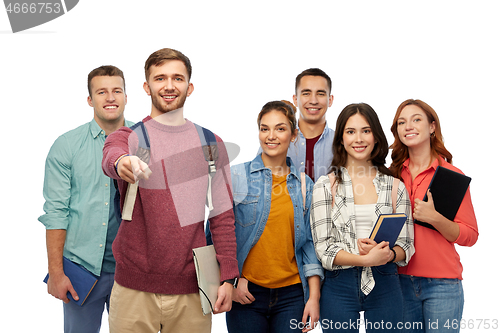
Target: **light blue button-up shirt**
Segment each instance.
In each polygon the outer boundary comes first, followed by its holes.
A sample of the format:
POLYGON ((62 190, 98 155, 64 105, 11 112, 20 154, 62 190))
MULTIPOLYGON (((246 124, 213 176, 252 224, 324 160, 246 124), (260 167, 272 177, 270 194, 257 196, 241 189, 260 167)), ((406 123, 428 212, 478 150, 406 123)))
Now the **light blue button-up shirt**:
MULTIPOLYGON (((314 147, 314 181, 317 181, 322 175, 327 175, 333 158, 333 152, 332 147, 335 131, 329 128, 326 122, 324 130, 314 147)), ((291 143, 288 150, 287 156, 289 156, 297 169, 298 173, 305 172, 306 152, 306 139, 299 128, 296 143, 291 143)))
MULTIPOLYGON (((89 122, 60 136, 51 147, 46 160, 43 194, 46 201, 43 208, 46 213, 38 218, 43 223, 47 229, 65 229, 67 233, 63 255, 72 261, 83 266, 95 275, 100 275, 106 246, 106 239, 110 214, 111 200, 110 195, 113 182, 109 177, 105 176, 101 168, 102 154, 105 138, 105 133, 94 120, 89 122)), ((126 121, 125 126, 130 126, 134 123, 126 121)))

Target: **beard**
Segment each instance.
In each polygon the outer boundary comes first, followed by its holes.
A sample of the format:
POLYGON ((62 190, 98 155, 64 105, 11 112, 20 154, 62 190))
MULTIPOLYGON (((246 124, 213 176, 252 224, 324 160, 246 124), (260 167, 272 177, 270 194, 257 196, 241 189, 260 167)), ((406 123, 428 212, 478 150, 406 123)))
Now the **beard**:
POLYGON ((163 113, 174 111, 183 107, 186 99, 187 97, 187 92, 186 92, 177 96, 177 97, 173 102, 167 103, 159 94, 151 95, 152 103, 155 108, 159 111, 163 113))

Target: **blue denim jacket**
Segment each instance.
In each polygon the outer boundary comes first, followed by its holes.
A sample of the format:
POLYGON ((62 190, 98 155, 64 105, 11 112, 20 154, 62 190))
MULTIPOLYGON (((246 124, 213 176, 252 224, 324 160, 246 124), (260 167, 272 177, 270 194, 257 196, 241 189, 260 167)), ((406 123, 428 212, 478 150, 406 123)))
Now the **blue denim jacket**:
MULTIPOLYGON (((271 203, 272 175, 271 170, 264 165, 260 154, 252 161, 231 167, 231 174, 233 190, 233 208, 235 216, 235 230, 237 242, 237 257, 240 274, 242 272, 243 264, 252 247, 256 244, 262 234, 269 215, 271 203)), ((309 208, 311 203, 313 184, 312 180, 306 176, 306 204, 304 209, 300 178, 290 158, 286 158, 291 172, 287 177, 287 186, 294 208, 295 250, 295 255, 304 292, 305 301, 308 301, 309 293, 307 278, 318 274, 323 281, 323 269, 315 254, 314 245, 312 238, 309 218, 310 212, 309 208)))

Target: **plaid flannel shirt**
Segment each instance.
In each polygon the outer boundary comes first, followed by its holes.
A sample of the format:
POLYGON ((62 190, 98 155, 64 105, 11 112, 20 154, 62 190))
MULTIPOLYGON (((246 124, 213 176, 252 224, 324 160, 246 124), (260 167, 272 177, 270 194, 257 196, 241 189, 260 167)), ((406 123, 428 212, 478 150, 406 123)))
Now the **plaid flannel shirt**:
MULTIPOLYGON (((331 186, 328 176, 320 177, 314 187, 311 208, 311 228, 317 256, 325 269, 330 270, 346 269, 354 266, 341 266, 333 264, 335 258, 340 249, 359 256, 359 250, 357 246, 357 241, 355 223, 355 209, 352 182, 346 169, 342 167, 342 182, 337 187, 334 206, 332 210, 332 197, 331 186)), ((414 235, 411 202, 407 191, 403 182, 400 182, 397 193, 396 213, 405 213, 408 217, 395 244, 399 246, 405 251, 406 255, 404 260, 397 262, 398 266, 406 266, 415 251, 414 244, 414 235)), ((393 185, 393 177, 378 172, 373 181, 378 197, 371 223, 374 223, 380 214, 389 214, 393 212, 391 193, 393 185)), ((362 273, 361 288, 364 294, 368 295, 375 286, 371 267, 364 267, 362 273)))

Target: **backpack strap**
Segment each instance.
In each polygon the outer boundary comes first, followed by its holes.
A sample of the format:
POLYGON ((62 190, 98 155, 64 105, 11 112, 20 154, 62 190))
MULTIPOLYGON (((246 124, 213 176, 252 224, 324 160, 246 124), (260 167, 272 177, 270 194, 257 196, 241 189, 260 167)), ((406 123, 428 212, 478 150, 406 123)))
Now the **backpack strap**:
POLYGON ((394 178, 393 183, 392 192, 391 194, 393 211, 394 215, 396 212, 397 200, 399 184, 400 183, 400 179, 396 178, 394 178))
POLYGON ((194 124, 198 133, 202 147, 205 159, 208 163, 208 182, 207 199, 207 203, 209 210, 213 210, 212 193, 211 189, 211 185, 212 179, 216 172, 216 162, 218 158, 218 148, 216 139, 214 134, 209 130, 196 124, 194 124))
MULTIPOLYGON (((148 164, 150 160, 150 142, 147 130, 142 121, 141 121, 130 127, 131 130, 136 133, 138 140, 138 146, 137 150, 135 154, 140 160, 148 164)), ((133 184, 128 184, 127 190, 124 202, 122 213, 122 219, 128 221, 132 221, 132 216, 137 194, 138 188, 138 180, 133 184)))
POLYGON ((332 197, 332 208, 334 207, 336 192, 336 191, 338 184, 337 184, 335 175, 333 173, 329 173, 331 174, 328 174, 329 180, 330 180, 332 197))
POLYGON ((135 154, 142 161, 148 164, 150 160, 150 143, 149 136, 147 130, 142 121, 141 121, 129 128, 135 132, 138 138, 138 148, 135 154))
MULTIPOLYGON (((207 203, 210 211, 213 209, 211 185, 212 178, 216 172, 216 162, 218 158, 218 148, 215 136, 211 131, 196 124, 194 124, 198 134, 202 147, 205 159, 208 163, 208 178, 207 203)), ((129 128, 136 133, 138 140, 138 148, 135 155, 145 163, 149 163, 151 154, 150 139, 146 128, 143 122, 141 121, 129 128)), ((131 221, 138 188, 138 181, 134 184, 128 184, 127 192, 122 213, 122 219, 125 220, 131 221)))

